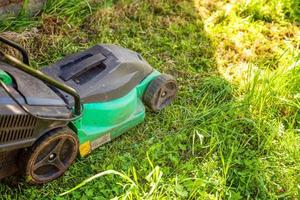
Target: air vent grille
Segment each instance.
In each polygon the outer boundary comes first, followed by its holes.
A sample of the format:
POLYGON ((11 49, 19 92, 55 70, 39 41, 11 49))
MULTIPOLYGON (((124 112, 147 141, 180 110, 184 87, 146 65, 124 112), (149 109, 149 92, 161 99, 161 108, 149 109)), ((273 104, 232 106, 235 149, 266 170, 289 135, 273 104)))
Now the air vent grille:
POLYGON ((32 137, 34 132, 35 127, 37 122, 37 119, 31 116, 27 115, 12 115, 8 116, 0 116, 0 143, 4 143, 16 141, 32 137))

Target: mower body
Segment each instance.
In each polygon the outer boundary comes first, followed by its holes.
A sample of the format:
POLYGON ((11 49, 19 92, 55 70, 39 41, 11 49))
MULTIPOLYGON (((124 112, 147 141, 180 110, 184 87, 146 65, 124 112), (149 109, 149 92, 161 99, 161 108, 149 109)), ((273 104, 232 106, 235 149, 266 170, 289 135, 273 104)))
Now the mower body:
POLYGON ((53 120, 45 120, 36 118, 25 112, 0 88, 0 178, 11 175, 18 170, 18 164, 17 159, 20 151, 32 145, 47 132, 61 127, 68 126, 77 134, 80 144, 80 155, 85 156, 93 150, 130 129, 144 120, 145 114, 145 107, 142 101, 143 95, 149 83, 161 73, 153 69, 138 53, 113 45, 98 45, 90 49, 67 57, 50 66, 42 68, 42 72, 62 83, 68 85, 76 90, 80 96, 83 108, 81 117, 75 120, 67 120, 72 114, 74 101, 71 96, 22 71, 15 68, 4 62, 0 62, 0 79, 8 85, 15 98, 33 114, 47 118, 53 118, 53 120), (55 120, 55 118, 60 119, 66 119, 65 121, 55 120))
POLYGON ((160 111, 172 102, 176 95, 177 89, 176 81, 172 76, 156 71, 136 52, 114 45, 101 44, 81 52, 70 55, 55 63, 40 70, 36 70, 30 67, 29 57, 25 49, 15 43, 0 36, 1 42, 19 51, 24 59, 21 61, 12 56, 6 54, 0 50, 0 179, 18 172, 26 176, 29 182, 35 184, 43 184, 60 177, 71 165, 79 153, 82 157, 87 155, 93 150, 117 137, 143 121, 145 117, 145 104, 154 112, 160 111))
MULTIPOLYGON (((77 133, 80 143, 80 155, 85 156, 93 150, 130 129, 144 120, 145 114, 145 107, 142 100, 144 92, 151 81, 161 74, 152 68, 139 54, 130 50, 114 45, 97 45, 85 51, 68 56, 48 67, 43 67, 42 72, 67 85, 76 89, 80 96, 83 106, 83 114, 81 118, 70 122, 69 126, 77 133)), ((61 91, 61 96, 69 105, 74 103, 73 98, 61 91)))

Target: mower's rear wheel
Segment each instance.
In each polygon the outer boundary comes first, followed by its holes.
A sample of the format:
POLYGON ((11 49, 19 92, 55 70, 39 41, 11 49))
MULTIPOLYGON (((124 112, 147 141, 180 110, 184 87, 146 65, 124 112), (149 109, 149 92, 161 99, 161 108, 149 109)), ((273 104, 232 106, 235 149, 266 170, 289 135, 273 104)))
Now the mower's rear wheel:
POLYGON ((66 128, 55 130, 45 135, 29 149, 25 151, 23 157, 25 164, 25 166, 23 161, 24 171, 28 182, 32 184, 41 184, 46 183, 55 179, 61 176, 70 166, 77 157, 79 144, 78 139, 71 129, 66 128))
POLYGON ((155 79, 150 83, 145 93, 143 98, 145 103, 152 111, 157 112, 158 112, 167 106, 175 99, 177 92, 177 84, 175 78, 170 75, 165 74, 161 74, 155 79))

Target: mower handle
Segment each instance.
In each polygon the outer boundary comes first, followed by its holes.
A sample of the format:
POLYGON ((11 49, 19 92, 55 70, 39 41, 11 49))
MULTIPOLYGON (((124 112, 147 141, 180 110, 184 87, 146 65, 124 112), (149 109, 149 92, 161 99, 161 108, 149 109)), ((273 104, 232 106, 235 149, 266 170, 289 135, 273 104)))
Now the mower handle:
POLYGON ((37 78, 42 81, 59 89, 73 96, 75 103, 75 115, 80 115, 81 113, 81 100, 79 95, 76 90, 71 87, 61 83, 58 81, 46 75, 40 71, 34 69, 30 67, 26 64, 17 59, 12 56, 6 54, 0 50, 0 60, 10 64, 14 67, 37 78))
POLYGON ((1 36, 0 37, 0 42, 2 42, 7 45, 17 50, 22 54, 22 59, 24 64, 25 63, 26 65, 30 65, 30 61, 28 53, 25 48, 24 48, 18 44, 5 38, 1 36))

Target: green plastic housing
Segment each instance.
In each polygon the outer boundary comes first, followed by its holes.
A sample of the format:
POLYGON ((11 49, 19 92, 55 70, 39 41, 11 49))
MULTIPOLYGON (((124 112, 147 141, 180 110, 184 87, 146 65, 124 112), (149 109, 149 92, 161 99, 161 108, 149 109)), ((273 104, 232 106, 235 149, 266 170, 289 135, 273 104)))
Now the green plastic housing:
POLYGON ((82 157, 83 156, 93 150, 105 143, 117 137, 131 128, 135 126, 143 121, 145 117, 145 107, 142 101, 143 96, 146 89, 150 82, 157 77, 160 73, 158 71, 154 71, 146 78, 136 87, 125 96, 111 101, 98 103, 93 103, 83 104, 83 114, 81 118, 74 121, 68 125, 78 134, 79 140, 81 145, 86 143, 85 150, 80 149, 82 157))

